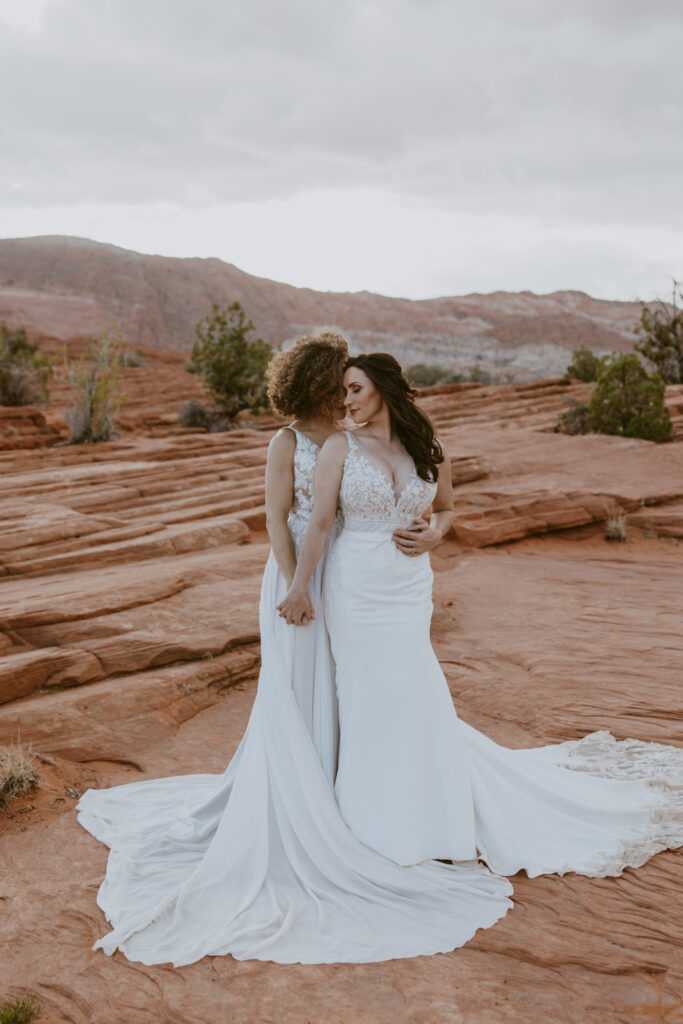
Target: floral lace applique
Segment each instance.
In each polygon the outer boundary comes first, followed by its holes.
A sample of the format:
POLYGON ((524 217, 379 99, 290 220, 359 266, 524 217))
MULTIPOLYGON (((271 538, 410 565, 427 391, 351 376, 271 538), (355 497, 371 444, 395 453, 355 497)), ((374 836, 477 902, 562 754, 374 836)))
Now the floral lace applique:
POLYGON ((387 530, 409 525, 415 519, 422 515, 432 502, 436 491, 436 484, 428 482, 419 477, 414 466, 402 493, 396 498, 391 484, 384 473, 363 454, 358 443, 351 432, 345 431, 349 448, 345 463, 340 492, 340 500, 345 529, 368 530, 387 530))
POLYGON ((294 470, 294 500, 289 514, 288 521, 290 527, 305 527, 310 519, 313 505, 313 494, 314 472, 320 447, 295 427, 289 426, 296 438, 296 445, 293 462, 294 470))
MULTIPOLYGON (((612 854, 601 858, 597 855, 589 873, 597 877, 618 875, 626 867, 638 867, 662 850, 683 845, 683 749, 657 743, 628 739, 619 741, 610 733, 604 730, 589 734, 581 739, 568 741, 553 748, 555 763, 571 770, 618 781, 644 781, 653 791, 654 798, 649 823, 620 844, 612 854)), ((566 865, 566 871, 576 870, 570 865, 566 865)))

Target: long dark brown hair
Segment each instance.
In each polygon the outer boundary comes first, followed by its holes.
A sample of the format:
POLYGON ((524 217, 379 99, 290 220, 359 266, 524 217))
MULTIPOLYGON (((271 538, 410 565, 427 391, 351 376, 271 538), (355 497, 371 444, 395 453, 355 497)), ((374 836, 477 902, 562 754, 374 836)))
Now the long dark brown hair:
POLYGON ((414 404, 417 392, 403 374, 400 364, 392 355, 385 353, 371 353, 354 356, 345 361, 344 370, 355 367, 363 371, 374 385, 389 409, 392 430, 413 460, 419 476, 426 481, 435 482, 438 474, 438 466, 444 462, 444 455, 440 444, 436 438, 433 426, 428 416, 414 404))

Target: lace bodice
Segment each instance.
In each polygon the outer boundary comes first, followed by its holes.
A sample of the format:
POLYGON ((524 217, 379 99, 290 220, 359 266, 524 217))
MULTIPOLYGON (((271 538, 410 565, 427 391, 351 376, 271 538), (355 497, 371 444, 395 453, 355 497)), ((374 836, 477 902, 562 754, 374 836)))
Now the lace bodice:
POLYGON ((408 480, 399 497, 395 497, 391 483, 384 472, 364 455, 352 432, 344 431, 350 449, 345 461, 340 493, 340 502, 345 529, 354 530, 392 532, 398 528, 408 526, 430 506, 436 493, 436 484, 425 481, 418 474, 414 466, 408 480))
POLYGON ((311 515, 313 504, 314 471, 320 447, 295 427, 289 426, 296 438, 296 445, 293 462, 294 472, 294 494, 293 503, 288 518, 289 528, 298 532, 306 527, 311 515))

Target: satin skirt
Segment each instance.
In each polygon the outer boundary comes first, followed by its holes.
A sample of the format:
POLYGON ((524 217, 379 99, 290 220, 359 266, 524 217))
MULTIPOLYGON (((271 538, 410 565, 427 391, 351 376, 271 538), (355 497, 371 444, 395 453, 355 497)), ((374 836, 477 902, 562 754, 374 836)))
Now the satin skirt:
POLYGON ((479 858, 499 875, 575 872, 592 876, 617 875, 627 866, 638 866, 659 850, 683 845, 683 749, 635 741, 616 742, 609 733, 596 733, 575 742, 517 751, 498 745, 457 717, 445 678, 431 647, 432 575, 428 554, 408 558, 397 549, 388 530, 342 530, 330 554, 325 580, 325 612, 335 661, 341 737, 335 791, 341 814, 355 836, 388 859, 405 866, 440 858, 469 862, 479 858))
POLYGON ((447 951, 464 944, 477 930, 494 924, 510 907, 511 884, 474 859, 453 865, 430 860, 404 868, 366 843, 347 826, 335 798, 338 740, 334 670, 323 613, 322 584, 326 555, 309 586, 317 619, 301 629, 286 625, 275 610, 286 589, 272 554, 264 572, 260 608, 262 664, 256 697, 244 737, 223 775, 202 774, 149 780, 102 790, 87 790, 77 805, 80 824, 110 848, 106 875, 97 898, 112 929, 94 945, 110 955, 118 949, 131 961, 185 965, 211 954, 288 963, 370 962, 447 951))

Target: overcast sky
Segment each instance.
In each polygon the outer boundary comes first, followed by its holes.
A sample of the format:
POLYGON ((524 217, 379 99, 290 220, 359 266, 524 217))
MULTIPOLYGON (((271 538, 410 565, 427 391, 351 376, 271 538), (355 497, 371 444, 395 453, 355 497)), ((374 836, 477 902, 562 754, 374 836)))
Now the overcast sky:
POLYGON ((218 256, 254 274, 321 289, 369 290, 415 298, 478 291, 580 289, 601 297, 631 299, 669 293, 671 276, 683 277, 683 0, 286 0, 0 0, 0 238, 52 233, 80 235, 146 252, 180 256, 218 256))

